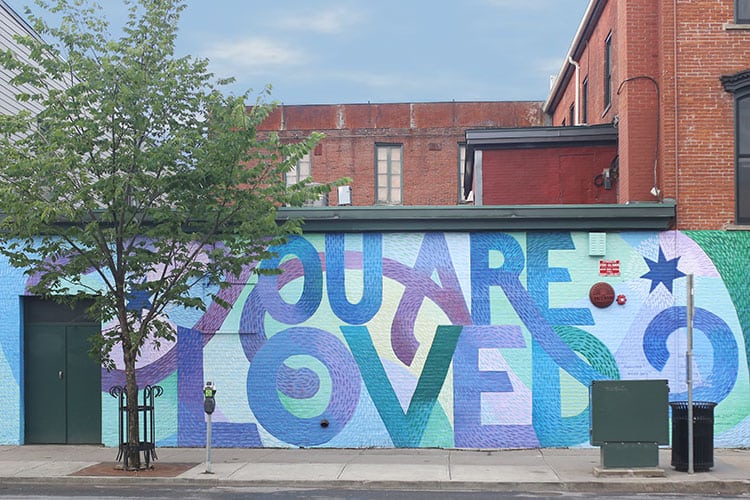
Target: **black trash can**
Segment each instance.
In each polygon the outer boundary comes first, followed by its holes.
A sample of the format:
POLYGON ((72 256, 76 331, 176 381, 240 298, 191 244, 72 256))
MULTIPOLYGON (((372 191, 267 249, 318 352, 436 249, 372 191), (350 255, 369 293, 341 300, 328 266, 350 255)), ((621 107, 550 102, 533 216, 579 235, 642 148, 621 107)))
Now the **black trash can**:
MULTIPOLYGON (((717 403, 700 401, 693 401, 693 468, 695 472, 707 471, 714 466, 713 455, 713 446, 714 408, 717 403)), ((671 464, 677 471, 688 471, 688 401, 678 401, 669 403, 672 410, 672 457, 671 464)))

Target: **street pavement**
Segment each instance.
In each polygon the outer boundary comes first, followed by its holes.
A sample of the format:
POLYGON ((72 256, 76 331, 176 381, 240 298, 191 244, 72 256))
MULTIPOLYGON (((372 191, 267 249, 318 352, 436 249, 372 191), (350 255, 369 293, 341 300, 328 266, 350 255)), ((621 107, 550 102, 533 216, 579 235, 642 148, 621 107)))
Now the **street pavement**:
POLYGON ((157 448, 158 459, 153 470, 133 475, 115 469, 117 449, 98 446, 70 445, 26 445, 22 446, 0 446, 0 484, 28 483, 115 485, 130 484, 298 488, 331 489, 404 489, 447 491, 483 491, 668 493, 702 495, 750 495, 750 449, 716 449, 713 454, 714 466, 709 471, 690 474, 675 470, 671 465, 671 448, 660 448, 659 466, 654 468, 601 469, 599 448, 499 450, 394 449, 254 449, 224 448, 212 450, 210 467, 206 460, 206 450, 199 448, 157 448), (179 472, 173 477, 165 477, 159 472, 177 468, 179 472), (97 470, 100 475, 88 474, 88 470, 97 470))

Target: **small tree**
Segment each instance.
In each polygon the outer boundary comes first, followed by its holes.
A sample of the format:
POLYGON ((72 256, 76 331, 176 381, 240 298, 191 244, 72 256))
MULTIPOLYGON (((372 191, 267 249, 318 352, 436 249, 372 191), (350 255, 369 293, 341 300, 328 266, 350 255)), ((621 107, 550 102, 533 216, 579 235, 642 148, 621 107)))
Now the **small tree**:
POLYGON ((36 3, 61 19, 55 28, 26 10, 33 27, 50 45, 35 37, 17 37, 26 54, 0 53, 0 63, 11 72, 19 99, 42 111, 0 117, 0 198, 2 250, 11 263, 35 278, 28 292, 59 300, 93 299, 92 314, 116 325, 95 338, 92 353, 111 369, 113 345, 121 344, 126 378, 130 466, 139 467, 136 362, 146 340, 173 340, 176 334, 166 319, 174 307, 205 309, 204 299, 190 291, 196 283, 212 284, 215 291, 244 268, 271 255, 269 249, 300 229, 300 221, 277 223, 275 213, 280 205, 299 206, 329 190, 332 185, 312 185, 307 181, 287 188, 283 175, 321 138, 316 133, 296 144, 282 143, 275 134, 260 139, 255 129, 274 108, 261 97, 250 109, 245 107, 246 96, 226 96, 207 69, 207 61, 173 55, 178 21, 184 6, 179 0, 139 0, 129 3, 129 16, 120 37, 111 37, 100 7, 83 5, 82 0, 57 0, 52 6, 40 0, 36 3))

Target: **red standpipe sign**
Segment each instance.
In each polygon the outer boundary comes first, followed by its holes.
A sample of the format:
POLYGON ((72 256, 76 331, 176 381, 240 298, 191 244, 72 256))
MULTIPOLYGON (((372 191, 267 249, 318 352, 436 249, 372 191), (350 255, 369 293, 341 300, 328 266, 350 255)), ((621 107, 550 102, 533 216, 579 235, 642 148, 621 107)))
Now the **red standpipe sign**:
POLYGON ((600 260, 599 269, 600 276, 620 276, 620 260, 600 260))

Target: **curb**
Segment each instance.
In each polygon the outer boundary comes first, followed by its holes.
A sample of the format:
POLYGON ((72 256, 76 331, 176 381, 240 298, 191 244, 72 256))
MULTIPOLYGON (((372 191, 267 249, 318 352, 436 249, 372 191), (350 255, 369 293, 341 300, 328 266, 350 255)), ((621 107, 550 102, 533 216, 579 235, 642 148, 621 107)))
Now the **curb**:
POLYGON ((55 477, 0 477, 0 485, 21 484, 69 485, 116 486, 139 484, 152 486, 175 487, 221 487, 274 488, 302 490, 334 489, 347 490, 363 489, 382 490, 441 491, 510 492, 560 492, 583 493, 628 493, 632 494, 645 493, 721 495, 750 495, 750 480, 711 481, 691 482, 655 480, 623 481, 524 482, 429 481, 357 480, 316 481, 284 480, 234 480, 223 478, 140 477, 64 476, 55 477))

